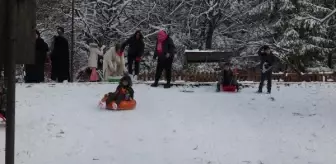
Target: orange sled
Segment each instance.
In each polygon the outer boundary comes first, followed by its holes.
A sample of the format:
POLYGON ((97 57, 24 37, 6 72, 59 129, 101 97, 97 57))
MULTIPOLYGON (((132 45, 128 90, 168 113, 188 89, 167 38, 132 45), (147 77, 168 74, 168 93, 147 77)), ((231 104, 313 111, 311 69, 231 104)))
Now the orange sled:
MULTIPOLYGON (((136 101, 133 99, 129 100, 127 100, 121 101, 119 105, 118 104, 118 109, 116 110, 133 110, 136 106, 136 101)), ((112 104, 116 102, 112 101, 111 103, 107 104, 106 105, 106 109, 109 110, 114 110, 112 105, 114 105, 112 104)), ((100 101, 105 102, 106 102, 107 98, 107 96, 106 94, 102 100, 100 101)))
MULTIPOLYGON (((119 105, 118 104, 118 109, 116 110, 133 110, 136 106, 136 101, 134 100, 131 100, 127 101, 121 101, 119 105)), ((113 110, 112 104, 115 102, 110 102, 112 103, 106 104, 106 109, 111 110, 113 110)))

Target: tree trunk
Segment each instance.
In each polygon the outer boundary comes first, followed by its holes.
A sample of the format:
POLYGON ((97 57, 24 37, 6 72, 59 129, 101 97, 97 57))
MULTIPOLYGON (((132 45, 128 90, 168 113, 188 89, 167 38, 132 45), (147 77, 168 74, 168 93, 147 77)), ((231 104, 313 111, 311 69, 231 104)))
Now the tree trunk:
POLYGON ((333 68, 332 57, 332 53, 330 53, 329 52, 328 57, 327 63, 329 68, 333 68))
POLYGON ((207 24, 205 20, 204 22, 202 22, 200 26, 201 26, 200 39, 198 43, 198 49, 202 50, 204 47, 203 48, 204 42, 205 39, 206 41, 205 37, 206 39, 206 30, 205 32, 207 24))
POLYGON ((206 37, 206 47, 204 48, 208 49, 212 49, 212 39, 215 28, 212 22, 210 20, 208 23, 208 27, 206 37))

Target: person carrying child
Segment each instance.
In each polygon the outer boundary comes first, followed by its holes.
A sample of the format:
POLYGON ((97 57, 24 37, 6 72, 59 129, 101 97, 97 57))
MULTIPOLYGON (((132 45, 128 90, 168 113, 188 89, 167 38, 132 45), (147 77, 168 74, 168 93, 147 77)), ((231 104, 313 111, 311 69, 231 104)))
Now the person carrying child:
POLYGON ((234 76, 234 74, 230 67, 230 65, 231 64, 227 63, 225 64, 224 65, 224 69, 221 71, 220 78, 217 84, 217 92, 221 92, 220 91, 221 86, 236 86, 237 91, 239 91, 239 85, 234 76))
POLYGON ((106 94, 105 95, 101 103, 102 103, 105 101, 107 107, 109 105, 107 104, 113 103, 112 106, 113 110, 117 110, 119 105, 121 102, 122 101, 129 101, 134 99, 134 91, 132 87, 132 81, 130 76, 128 75, 126 75, 122 77, 118 86, 115 92, 110 92, 106 94))
POLYGON ((269 46, 265 45, 259 49, 258 54, 260 56, 260 60, 261 78, 257 93, 262 93, 262 89, 264 85, 264 81, 267 80, 267 93, 269 94, 271 93, 272 85, 272 75, 273 67, 276 61, 276 58, 272 52, 269 46))

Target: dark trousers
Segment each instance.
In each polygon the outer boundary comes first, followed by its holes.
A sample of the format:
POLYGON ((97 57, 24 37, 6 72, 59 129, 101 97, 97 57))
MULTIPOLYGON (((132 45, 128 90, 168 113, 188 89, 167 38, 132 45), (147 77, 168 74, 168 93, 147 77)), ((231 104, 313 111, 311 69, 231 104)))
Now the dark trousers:
POLYGON ((122 100, 123 101, 125 99, 125 95, 123 94, 119 94, 110 92, 109 94, 108 92, 108 97, 106 101, 106 104, 110 104, 112 101, 116 101, 115 102, 118 106, 122 100))
POLYGON ((257 91, 261 92, 264 85, 264 81, 267 80, 267 88, 268 92, 271 92, 272 82, 272 70, 267 71, 269 72, 261 73, 261 80, 259 86, 259 90, 257 91))
POLYGON ((61 67, 60 68, 58 63, 54 63, 56 64, 52 64, 51 77, 52 80, 61 83, 65 80, 70 80, 70 76, 68 67, 67 66, 61 67))
POLYGON ((165 71, 165 75, 167 82, 167 84, 170 84, 171 81, 172 67, 173 58, 172 57, 168 58, 162 57, 161 58, 159 57, 157 64, 156 72, 155 77, 155 83, 158 83, 159 79, 160 80, 163 70, 165 71))
POLYGON ((133 75, 133 63, 134 65, 134 69, 135 75, 138 75, 139 73, 139 68, 140 62, 136 61, 136 57, 131 56, 129 57, 128 58, 128 73, 131 75, 133 75))
POLYGON ((0 115, 2 115, 5 119, 6 117, 6 111, 5 111, 1 109, 0 110, 0 115))

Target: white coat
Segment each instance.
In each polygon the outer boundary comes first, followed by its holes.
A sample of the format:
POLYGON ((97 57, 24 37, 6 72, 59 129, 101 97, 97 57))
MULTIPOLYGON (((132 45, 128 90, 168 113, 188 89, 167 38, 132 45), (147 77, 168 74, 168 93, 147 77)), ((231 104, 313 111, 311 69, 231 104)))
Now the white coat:
POLYGON ((123 76, 125 71, 125 61, 124 56, 118 56, 115 50, 115 47, 111 47, 105 54, 104 56, 103 67, 103 71, 104 79, 107 80, 109 76, 123 76))
POLYGON ((90 44, 88 63, 88 67, 93 68, 97 68, 98 60, 98 55, 103 56, 103 49, 106 47, 104 46, 100 49, 99 49, 97 44, 93 43, 90 44))

